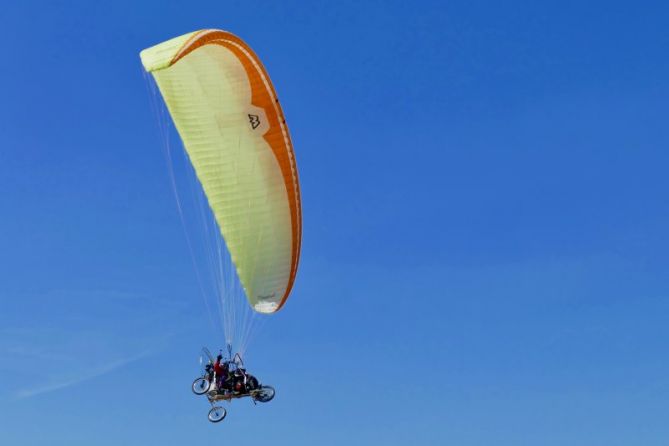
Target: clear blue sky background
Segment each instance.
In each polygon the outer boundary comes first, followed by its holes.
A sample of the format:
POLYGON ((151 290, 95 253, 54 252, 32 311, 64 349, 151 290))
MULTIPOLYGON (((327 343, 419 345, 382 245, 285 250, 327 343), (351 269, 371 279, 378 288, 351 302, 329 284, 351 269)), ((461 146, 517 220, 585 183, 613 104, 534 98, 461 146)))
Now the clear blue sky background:
POLYGON ((1 13, 0 191, 0 443, 4 445, 192 445, 196 444, 347 445, 665 445, 669 443, 668 208, 669 12, 664 2, 380 2, 164 1, 4 2, 1 13), (256 407, 246 400, 233 404, 223 425, 206 422, 207 403, 189 392, 199 346, 214 345, 167 177, 163 153, 138 57, 139 50, 183 33, 206 27, 226 28, 245 39, 263 59, 280 94, 296 146, 304 199, 304 241, 301 267, 292 299, 261 331, 247 357, 255 373, 278 389, 273 403, 256 407))

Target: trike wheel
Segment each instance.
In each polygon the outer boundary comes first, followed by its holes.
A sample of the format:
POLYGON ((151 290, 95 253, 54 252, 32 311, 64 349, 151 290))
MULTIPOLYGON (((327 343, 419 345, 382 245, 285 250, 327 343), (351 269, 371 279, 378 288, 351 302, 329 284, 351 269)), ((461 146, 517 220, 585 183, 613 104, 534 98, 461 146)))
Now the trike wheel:
POLYGON ((206 393, 209 389, 210 387, 210 382, 205 378, 204 377, 200 377, 195 380, 192 385, 192 391, 197 395, 202 395, 206 393))
POLYGON ((221 421, 226 417, 227 413, 226 409, 222 407, 218 406, 216 406, 211 409, 208 414, 208 418, 210 422, 216 423, 221 421))
POLYGON ((275 395, 275 391, 273 387, 269 386, 262 386, 258 392, 255 397, 255 400, 259 402, 264 403, 271 401, 273 399, 275 395))

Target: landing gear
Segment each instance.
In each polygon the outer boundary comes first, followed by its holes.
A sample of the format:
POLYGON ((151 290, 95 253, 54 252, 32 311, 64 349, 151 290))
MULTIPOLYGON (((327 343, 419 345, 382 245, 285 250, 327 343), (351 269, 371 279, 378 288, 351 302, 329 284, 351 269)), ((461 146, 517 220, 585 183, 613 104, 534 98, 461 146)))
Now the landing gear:
POLYGON ((257 392, 254 396, 254 400, 262 403, 266 403, 270 401, 274 398, 275 394, 275 389, 272 387, 263 385, 257 392))
POLYGON ((192 391, 197 395, 201 395, 206 394, 210 387, 210 382, 205 378, 203 377, 202 377, 195 379, 192 385, 192 391))
POLYGON ((222 407, 218 406, 215 406, 209 411, 208 416, 209 421, 213 423, 217 423, 221 421, 226 417, 227 413, 226 409, 222 407))

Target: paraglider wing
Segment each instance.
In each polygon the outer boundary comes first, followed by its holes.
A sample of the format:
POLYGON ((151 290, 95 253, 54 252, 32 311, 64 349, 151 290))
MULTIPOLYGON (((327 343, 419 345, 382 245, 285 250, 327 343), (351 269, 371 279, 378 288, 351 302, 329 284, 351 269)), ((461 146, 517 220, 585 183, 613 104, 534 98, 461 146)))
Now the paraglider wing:
POLYGON ((228 32, 217 30, 203 30, 181 36, 142 51, 140 55, 145 69, 152 74, 159 88, 224 239, 249 303, 257 312, 272 313, 281 308, 291 292, 298 265, 301 240, 301 213, 299 183, 293 150, 285 119, 272 84, 261 62, 247 44, 228 32))

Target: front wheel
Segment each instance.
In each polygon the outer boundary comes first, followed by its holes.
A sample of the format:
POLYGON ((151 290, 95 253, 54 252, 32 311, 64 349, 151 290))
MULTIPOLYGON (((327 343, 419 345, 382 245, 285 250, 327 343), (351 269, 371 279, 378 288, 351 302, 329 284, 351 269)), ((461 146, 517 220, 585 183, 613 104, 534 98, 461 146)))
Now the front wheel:
POLYGON ((254 399, 259 402, 264 403, 266 403, 270 401, 274 398, 275 394, 275 390, 273 387, 269 386, 265 386, 263 385, 256 395, 254 399))
POLYGON ((215 423, 222 421, 226 416, 227 412, 225 408, 218 406, 216 406, 211 409, 208 414, 208 418, 210 422, 215 423))
POLYGON ((192 391, 197 395, 202 395, 206 393, 209 389, 210 387, 210 382, 205 378, 204 377, 200 377, 195 380, 192 385, 192 391))

